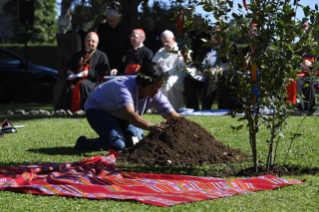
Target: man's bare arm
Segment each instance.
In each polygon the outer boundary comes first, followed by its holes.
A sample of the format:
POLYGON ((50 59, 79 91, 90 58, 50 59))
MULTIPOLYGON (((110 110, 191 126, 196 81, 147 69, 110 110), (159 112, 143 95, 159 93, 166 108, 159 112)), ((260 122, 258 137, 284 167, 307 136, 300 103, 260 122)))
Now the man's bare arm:
POLYGON ((164 115, 163 116, 164 119, 168 119, 174 117, 180 117, 180 115, 175 111, 173 111, 169 113, 164 115))
POLYGON ((136 113, 133 106, 131 106, 127 105, 120 108, 120 112, 125 120, 137 127, 142 129, 147 130, 154 133, 163 131, 169 125, 167 125, 163 123, 156 124, 152 124, 146 120, 142 118, 139 114, 136 113))

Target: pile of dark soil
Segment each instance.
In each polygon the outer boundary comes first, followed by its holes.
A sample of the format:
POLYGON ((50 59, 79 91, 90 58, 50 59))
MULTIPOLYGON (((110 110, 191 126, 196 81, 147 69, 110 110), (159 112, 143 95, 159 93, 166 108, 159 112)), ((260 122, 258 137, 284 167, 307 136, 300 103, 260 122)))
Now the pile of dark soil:
POLYGON ((194 166, 208 164, 215 164, 224 163, 228 164, 241 162, 249 160, 250 156, 237 149, 234 149, 218 141, 205 129, 198 124, 183 117, 172 118, 167 121, 169 127, 162 132, 155 134, 150 133, 145 137, 136 145, 130 148, 124 149, 119 155, 118 161, 123 162, 127 162, 131 164, 145 165, 176 166, 187 165, 194 166))

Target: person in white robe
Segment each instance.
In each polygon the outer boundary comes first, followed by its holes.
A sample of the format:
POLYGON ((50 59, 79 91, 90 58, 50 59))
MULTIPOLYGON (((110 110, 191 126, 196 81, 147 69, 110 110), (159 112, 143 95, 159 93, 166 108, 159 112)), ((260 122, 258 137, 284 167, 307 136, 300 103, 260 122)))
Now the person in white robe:
POLYGON ((165 84, 162 88, 161 92, 167 97, 173 107, 176 111, 184 106, 183 96, 184 86, 183 81, 185 77, 190 74, 188 72, 184 72, 183 69, 185 66, 184 58, 179 49, 174 35, 170 30, 165 30, 161 35, 161 40, 164 47, 159 50, 155 55, 152 61, 156 63, 161 66, 164 71, 169 73, 169 78, 165 84), (170 50, 176 53, 171 52, 167 52, 170 50))

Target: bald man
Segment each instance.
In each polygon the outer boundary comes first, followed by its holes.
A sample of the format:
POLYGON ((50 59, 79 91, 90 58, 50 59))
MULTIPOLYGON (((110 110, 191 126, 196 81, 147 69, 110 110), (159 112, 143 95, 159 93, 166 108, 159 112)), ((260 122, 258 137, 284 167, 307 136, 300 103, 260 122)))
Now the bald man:
POLYGON ((169 100, 174 109, 177 111, 179 108, 184 107, 183 95, 184 87, 183 80, 189 73, 182 71, 185 66, 186 65, 177 45, 175 37, 173 33, 169 30, 165 30, 160 37, 164 47, 159 50, 154 57, 152 61, 156 63, 162 67, 164 71, 169 73, 169 78, 163 87, 161 91, 169 100), (177 52, 177 54, 168 52, 170 50, 177 52))
POLYGON ((146 38, 145 33, 142 29, 137 29, 133 30, 130 36, 130 40, 133 47, 134 48, 130 50, 126 53, 126 57, 125 68, 122 74, 129 75, 134 75, 144 63, 151 62, 153 57, 153 52, 145 46, 144 46, 143 42, 144 42, 146 38))
POLYGON ((98 25, 97 32, 100 38, 100 43, 98 49, 104 52, 108 56, 110 63, 110 68, 119 70, 123 69, 124 63, 124 56, 129 49, 130 45, 128 37, 129 37, 129 32, 128 27, 123 24, 119 22, 119 14, 117 10, 109 9, 106 14, 107 22, 102 24, 98 25))
POLYGON ((84 104, 88 96, 92 90, 96 87, 99 82, 99 77, 110 71, 108 58, 105 53, 97 49, 99 42, 99 36, 95 32, 91 32, 86 35, 85 41, 85 49, 81 51, 74 54, 68 63, 66 67, 66 72, 67 82, 57 105, 57 109, 71 110, 73 113, 81 109, 84 110, 84 104))

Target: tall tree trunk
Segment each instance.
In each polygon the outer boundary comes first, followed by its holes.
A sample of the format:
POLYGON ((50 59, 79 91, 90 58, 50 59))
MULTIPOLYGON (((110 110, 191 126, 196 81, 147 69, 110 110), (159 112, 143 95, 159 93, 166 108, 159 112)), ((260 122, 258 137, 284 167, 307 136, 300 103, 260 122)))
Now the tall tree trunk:
MULTIPOLYGON (((258 174, 258 161, 256 137, 257 131, 258 121, 258 117, 257 120, 255 120, 253 119, 251 114, 250 107, 247 107, 245 110, 247 114, 248 119, 250 127, 249 131, 249 135, 250 143, 253 155, 254 166, 256 174, 258 174)), ((257 109, 259 110, 259 106, 257 109)))
POLYGON ((121 0, 122 10, 122 17, 123 15, 122 23, 126 24, 130 30, 130 31, 138 27, 138 7, 141 2, 141 0, 121 0))
POLYGON ((273 115, 272 129, 271 132, 271 137, 269 146, 269 150, 267 160, 267 166, 266 164, 267 173, 269 173, 271 167, 273 167, 274 163, 274 150, 275 134, 275 112, 273 115))
POLYGON ((257 151, 256 136, 256 132, 257 131, 254 130, 250 131, 250 134, 252 146, 253 158, 254 162, 254 166, 256 174, 258 174, 258 164, 259 166, 258 161, 257 151))

